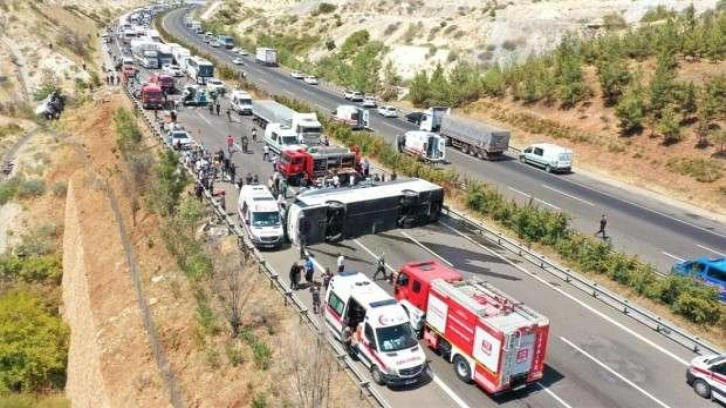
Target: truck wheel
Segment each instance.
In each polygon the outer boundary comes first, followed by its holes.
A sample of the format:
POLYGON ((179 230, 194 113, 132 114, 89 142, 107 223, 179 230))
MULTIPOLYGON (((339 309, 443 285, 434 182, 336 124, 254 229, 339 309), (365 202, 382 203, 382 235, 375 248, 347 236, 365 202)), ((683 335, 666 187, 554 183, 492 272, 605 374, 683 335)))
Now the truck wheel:
POLYGON ((524 164, 528 163, 527 162, 525 157, 523 156, 525 155, 521 155, 519 158, 520 162, 524 164))
POLYGON ((693 388, 697 395, 698 395, 703 398, 710 399, 711 397, 711 390, 709 385, 704 381, 700 379, 698 379, 693 383, 693 388))
POLYGON ((552 171, 552 169, 550 165, 549 164, 545 166, 545 170, 547 173, 551 173, 552 171))
POLYGON ((375 364, 371 368, 370 373, 373 380, 377 385, 385 385, 385 382, 383 378, 383 375, 379 369, 375 364))
POLYGON ((467 383, 472 383, 471 369, 468 362, 462 356, 458 355, 454 357, 453 362, 455 373, 459 379, 467 383))
POLYGON ((476 155, 478 159, 483 160, 484 160, 486 155, 485 154, 482 150, 477 150, 477 154, 476 155))

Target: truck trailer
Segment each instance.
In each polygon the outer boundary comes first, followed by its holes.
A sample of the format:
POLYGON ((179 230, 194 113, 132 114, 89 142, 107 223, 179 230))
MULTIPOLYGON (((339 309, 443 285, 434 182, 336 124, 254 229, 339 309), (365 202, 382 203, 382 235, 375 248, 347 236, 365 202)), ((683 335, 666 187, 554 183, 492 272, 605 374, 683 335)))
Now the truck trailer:
POLYGON ((253 123, 264 129, 270 123, 276 123, 289 124, 293 116, 296 112, 288 107, 273 100, 256 100, 252 102, 252 107, 253 123))
POLYGON ((256 58, 256 62, 267 66, 273 66, 273 67, 278 65, 277 56, 277 51, 272 48, 261 47, 257 47, 255 56, 256 58))
POLYGON ((298 195, 290 206, 286 214, 286 232, 293 245, 310 245, 322 242, 332 242, 399 228, 409 228, 427 224, 438 220, 444 201, 444 191, 442 187, 420 179, 406 179, 346 188, 334 188, 306 191, 298 195))
POLYGON ((299 144, 304 144, 307 146, 321 145, 322 127, 315 113, 299 113, 282 104, 272 100, 263 100, 261 101, 253 101, 252 108, 253 122, 264 129, 271 123, 278 123, 293 130, 297 134, 299 144))
POLYGON ((410 317, 412 326, 423 338, 424 343, 453 365, 456 376, 464 382, 477 384, 490 394, 494 394, 521 389, 543 378, 549 333, 549 319, 488 283, 473 279, 465 281, 459 272, 437 261, 405 263, 397 273, 394 289, 395 296, 410 317))
POLYGON ((447 144, 455 147, 467 154, 483 159, 494 159, 502 156, 507 150, 509 146, 510 135, 509 131, 489 126, 485 124, 468 119, 463 118, 450 115, 446 115, 441 118, 439 131, 441 136, 445 137, 447 144))

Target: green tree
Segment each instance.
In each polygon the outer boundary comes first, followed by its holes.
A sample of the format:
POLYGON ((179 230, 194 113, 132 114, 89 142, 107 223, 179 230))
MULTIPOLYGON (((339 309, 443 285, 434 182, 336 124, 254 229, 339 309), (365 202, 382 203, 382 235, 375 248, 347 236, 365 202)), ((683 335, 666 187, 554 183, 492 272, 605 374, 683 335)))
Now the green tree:
POLYGON ((622 133, 629 134, 640 133, 643 128, 643 123, 646 111, 645 106, 645 102, 642 89, 639 85, 630 89, 616 106, 615 111, 616 115, 619 119, 619 123, 622 133))
POLYGON ((49 388, 62 389, 65 383, 69 334, 69 329, 58 316, 51 314, 42 304, 39 298, 25 291, 18 289, 7 293, 0 295, 0 394, 8 392, 34 392, 49 388))
POLYGON ((502 97, 506 94, 507 86, 504 75, 498 65, 486 71, 482 78, 482 90, 484 94, 495 97, 502 97))
POLYGON ((713 143, 719 146, 719 153, 723 153, 724 151, 724 147, 726 144, 726 129, 718 129, 720 130, 713 131, 711 135, 711 136, 713 143))
POLYGON ((353 33, 345 40, 340 48, 340 57, 344 59, 348 58, 355 54, 358 50, 370 41, 370 33, 366 30, 360 30, 353 33))
POLYGON ((662 114, 657 123, 657 130, 663 135, 663 143, 667 145, 679 142, 682 138, 681 130, 679 122, 672 108, 669 107, 662 111, 662 114))
POLYGON ((445 75, 444 70, 440 63, 436 67, 432 73, 429 81, 430 95, 428 103, 430 105, 447 105, 451 103, 451 89, 448 81, 445 75))
POLYGON ((587 85, 583 74, 580 60, 573 56, 563 56, 560 60, 555 69, 555 76, 557 79, 557 86, 556 95, 562 103, 562 107, 566 108, 570 108, 584 99, 590 91, 587 85))
POLYGON ((658 58, 656 69, 650 82, 649 91, 649 110, 655 119, 659 119, 664 108, 672 101, 673 81, 675 74, 670 62, 672 55, 666 54, 660 54, 658 58))
POLYGON ((474 67, 467 63, 463 62, 453 67, 448 77, 449 86, 453 94, 453 105, 457 106, 477 100, 481 95, 481 85, 480 74, 474 67))
POLYGON ((422 106, 426 104, 430 97, 431 93, 430 94, 429 81, 428 77, 427 72, 422 70, 417 72, 411 82, 409 89, 409 96, 411 101, 414 106, 422 106))
POLYGON ((371 42, 362 47, 352 60, 350 64, 350 83, 357 89, 363 92, 373 93, 377 90, 380 80, 380 71, 382 64, 380 54, 383 49, 382 43, 378 42, 371 42))
POLYGON ((181 196, 189 182, 189 178, 186 172, 180 170, 178 166, 179 162, 179 157, 173 150, 166 150, 162 153, 161 160, 156 167, 156 179, 149 198, 151 202, 153 209, 163 215, 172 215, 176 212, 181 196))
POLYGON ((623 60, 609 58, 600 61, 597 66, 598 72, 598 76, 604 99, 606 105, 611 106, 618 103, 630 82, 631 78, 630 73, 623 60))
POLYGON ((678 106, 685 119, 690 117, 697 112, 698 87, 693 82, 689 82, 685 84, 682 83, 678 85, 678 91, 675 96, 678 98, 678 106))

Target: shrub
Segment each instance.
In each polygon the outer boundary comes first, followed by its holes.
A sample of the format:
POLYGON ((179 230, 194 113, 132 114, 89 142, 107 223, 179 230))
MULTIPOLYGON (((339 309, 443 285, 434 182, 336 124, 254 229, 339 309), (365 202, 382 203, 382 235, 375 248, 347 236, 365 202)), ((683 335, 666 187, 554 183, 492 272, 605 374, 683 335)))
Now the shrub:
POLYGON ((40 196, 45 194, 46 188, 44 181, 36 179, 24 181, 18 184, 17 191, 17 196, 21 198, 33 197, 40 196))
POLYGON ((334 12, 337 8, 337 6, 333 4, 322 2, 324 3, 320 3, 316 11, 320 14, 326 14, 334 12))
POLYGON ((44 255, 42 256, 21 257, 15 256, 6 256, 0 257, 0 279, 7 281, 21 281, 30 283, 49 282, 59 283, 62 275, 62 267, 60 259, 54 255, 44 255))
POLYGON ((707 183, 713 182, 721 178, 723 174, 723 166, 716 160, 700 158, 670 158, 665 166, 671 171, 683 175, 691 177, 700 182, 707 183))
POLYGON ((253 358, 255 365, 258 369, 265 370, 269 368, 271 363, 272 353, 270 349, 266 343, 260 341, 256 341, 252 344, 253 358))
POLYGON ((0 205, 4 204, 11 200, 17 194, 18 186, 20 183, 20 179, 17 177, 13 177, 15 178, 0 183, 0 205))
POLYGON ((15 290, 0 295, 0 394, 11 392, 33 392, 50 389, 62 390, 65 383, 69 334, 69 330, 59 317, 47 311, 39 298, 25 291, 15 290))

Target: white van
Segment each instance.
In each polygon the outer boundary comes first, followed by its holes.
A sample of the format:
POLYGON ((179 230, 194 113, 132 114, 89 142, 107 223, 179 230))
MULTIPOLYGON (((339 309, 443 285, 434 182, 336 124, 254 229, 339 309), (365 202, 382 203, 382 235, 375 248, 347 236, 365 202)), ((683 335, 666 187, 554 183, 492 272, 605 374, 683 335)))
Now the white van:
POLYGON ((247 92, 239 90, 232 91, 231 100, 231 104, 234 110, 241 114, 252 114, 252 100, 251 96, 247 92))
POLYGON ((529 146, 521 152, 519 158, 522 163, 531 164, 542 168, 548 172, 562 172, 569 173, 572 167, 573 155, 572 150, 566 148, 558 145, 547 143, 538 143, 529 146))
POLYGON ((404 385, 417 383, 425 377, 427 370, 426 356, 416 339, 407 314, 401 305, 384 290, 362 273, 351 271, 337 273, 331 280, 325 298, 324 319, 334 337, 342 341, 346 324, 353 333, 350 352, 358 357, 361 362, 369 368, 373 381, 380 385, 404 385))
POLYGON ((269 123, 265 129, 264 137, 264 141, 267 146, 269 146, 270 150, 278 154, 280 154, 283 150, 288 148, 295 149, 305 148, 305 146, 301 144, 295 131, 291 127, 285 126, 279 123, 269 123))
POLYGON ((238 212, 240 219, 240 224, 256 247, 261 248, 275 248, 281 246, 283 242, 284 235, 280 211, 277 202, 267 187, 263 185, 246 185, 241 188, 238 203, 238 212))

